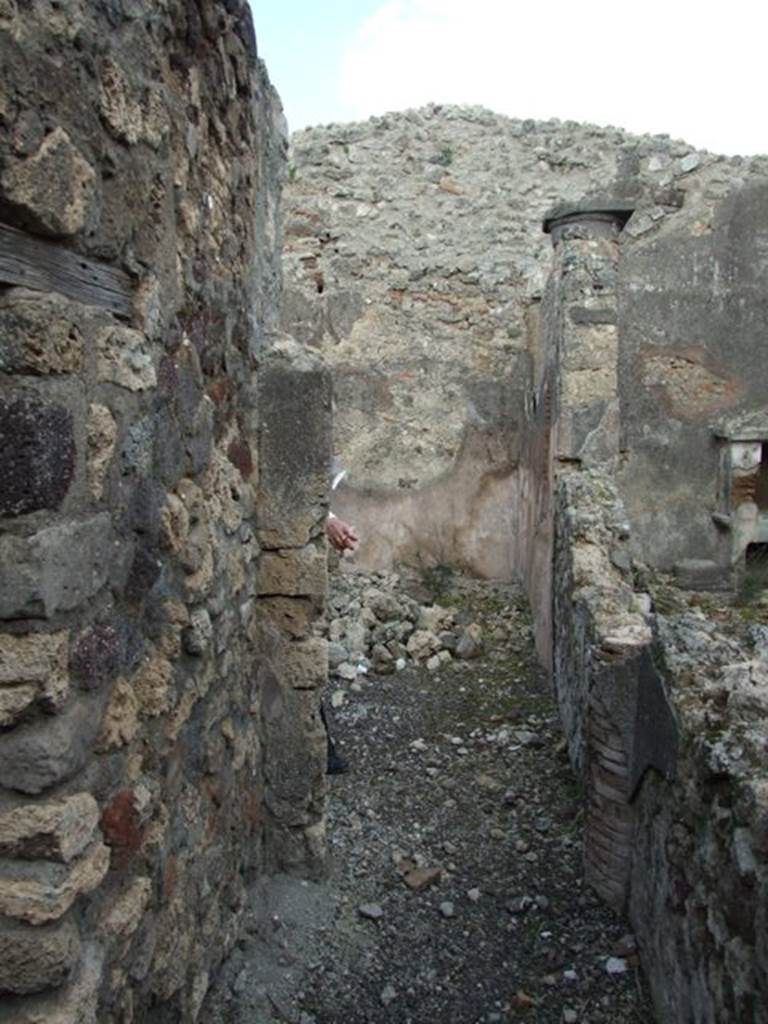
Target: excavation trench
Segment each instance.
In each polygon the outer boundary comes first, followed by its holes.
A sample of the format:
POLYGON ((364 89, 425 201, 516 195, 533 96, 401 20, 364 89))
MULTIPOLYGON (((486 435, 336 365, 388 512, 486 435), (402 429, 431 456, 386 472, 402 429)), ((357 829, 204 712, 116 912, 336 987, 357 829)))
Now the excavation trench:
POLYGON ((412 664, 390 675, 361 674, 351 683, 329 682, 333 732, 351 767, 346 774, 329 777, 328 828, 330 859, 328 878, 318 882, 274 877, 253 888, 241 938, 205 1002, 201 1024, 361 1024, 371 1022, 472 1024, 513 1021, 648 1024, 652 1019, 643 990, 635 946, 627 924, 603 906, 582 882, 583 799, 568 762, 548 682, 536 660, 526 602, 517 587, 444 576, 439 581, 439 603, 456 607, 456 628, 475 622, 482 627, 483 653, 469 660, 452 659, 433 671, 412 664))

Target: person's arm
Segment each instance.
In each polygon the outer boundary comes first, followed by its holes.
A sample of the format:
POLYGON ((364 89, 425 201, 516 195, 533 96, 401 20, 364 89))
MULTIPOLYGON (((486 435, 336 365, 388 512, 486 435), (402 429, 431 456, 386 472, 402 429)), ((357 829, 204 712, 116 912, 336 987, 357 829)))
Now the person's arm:
POLYGON ((342 552, 346 550, 354 550, 358 542, 358 537, 354 529, 348 524, 334 515, 333 513, 329 513, 326 523, 326 533, 330 543, 337 551, 342 552))

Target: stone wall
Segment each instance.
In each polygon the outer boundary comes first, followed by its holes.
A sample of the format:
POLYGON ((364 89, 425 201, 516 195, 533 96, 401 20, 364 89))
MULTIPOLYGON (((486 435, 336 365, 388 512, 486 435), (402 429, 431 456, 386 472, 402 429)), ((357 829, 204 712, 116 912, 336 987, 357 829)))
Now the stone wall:
POLYGON ((323 602, 325 469, 329 455, 330 392, 326 372, 287 341, 276 343, 280 271, 279 184, 286 160, 280 107, 258 58, 246 0, 95 1, 1 0, 0 9, 0 718, 0 1019, 18 1024, 195 1020, 212 972, 235 940, 247 880, 273 867, 317 871, 323 860, 324 749, 315 688, 325 673, 325 647, 308 634, 323 602))
POLYGON ((616 909, 628 911, 660 1023, 731 1021, 765 1024, 768 1001, 768 948, 765 941, 768 900, 768 782, 765 769, 768 731, 768 624, 757 625, 722 598, 716 607, 703 604, 700 595, 682 592, 650 573, 621 569, 613 553, 621 540, 623 508, 612 480, 595 470, 566 473, 558 482, 556 498, 554 680, 572 759, 584 782, 587 796, 586 878, 616 909))
POLYGON ((677 770, 673 782, 649 772, 635 800, 635 834, 628 909, 644 955, 660 1021, 730 1021, 763 1024, 768 1020, 768 728, 768 625, 746 625, 725 616, 719 621, 697 607, 681 605, 657 616, 658 635, 663 647, 666 674, 673 697, 680 738, 677 770))
MULTIPOLYGON (((586 878, 615 909, 628 911, 661 1023, 738 1021, 765 1024, 768 987, 768 959, 764 937, 768 875, 768 802, 764 766, 768 740, 768 628, 754 608, 742 609, 728 593, 716 599, 694 592, 698 583, 717 581, 704 559, 685 560, 686 553, 707 554, 705 537, 693 548, 695 522, 665 534, 664 525, 684 513, 683 495, 701 494, 702 469, 689 447, 674 453, 673 496, 657 515, 643 514, 661 506, 661 498, 645 491, 644 449, 676 427, 657 411, 635 361, 634 339, 654 322, 656 353, 674 344, 678 320, 661 312, 689 299, 677 283, 695 274, 684 245, 651 291, 631 275, 637 266, 634 236, 605 241, 606 202, 599 213, 588 203, 562 210, 546 221, 557 245, 544 313, 552 454, 552 653, 553 679, 572 761, 583 780, 587 797, 586 878), (684 556, 676 567, 676 587, 648 567, 672 562, 672 551, 684 556), (653 408, 646 421, 639 412, 625 428, 624 409, 642 409, 653 408), (647 305, 649 316, 628 315, 629 303, 647 305)), ((762 300, 746 276, 733 282, 741 314, 733 319, 734 336, 750 358, 727 365, 740 390, 717 393, 719 406, 731 413, 719 436, 750 452, 748 471, 732 460, 728 494, 758 495, 752 448, 763 414, 744 369, 759 359, 753 337, 738 330, 760 316, 762 300)), ((735 221, 731 266, 755 246, 752 228, 735 221)), ((657 382, 660 388, 688 387, 705 404, 711 391, 697 392, 698 370, 691 366, 692 383, 665 370, 657 382)), ((701 416, 686 425, 691 439, 714 449, 712 430, 701 416)), ((718 459, 713 459, 706 482, 712 502, 717 492, 718 459)), ((727 206, 738 209, 760 186, 754 182, 727 206)), ((711 274, 718 263, 710 252, 698 273, 711 274)), ((541 416, 532 419, 532 437, 547 429, 541 416)), ((675 238, 681 229, 671 214, 666 237, 675 238)))
POLYGON ((725 581, 733 562, 742 557, 748 540, 763 541, 760 533, 733 544, 734 523, 713 520, 713 513, 729 514, 753 496, 744 493, 731 503, 724 491, 722 442, 768 440, 767 434, 742 434, 734 420, 745 413, 764 409, 768 372, 762 348, 768 307, 764 288, 768 226, 768 177, 737 168, 726 178, 715 167, 702 170, 682 209, 639 234, 628 234, 623 241, 618 283, 621 343, 620 388, 622 447, 626 454, 619 478, 642 557, 657 566, 666 567, 693 559, 718 566, 725 581))
MULTIPOLYGON (((690 420, 658 400, 665 376, 659 361, 696 349, 689 366, 722 397, 704 412, 723 411, 729 400, 715 380, 716 347, 726 345, 725 320, 708 329, 704 312, 683 331, 686 304, 676 299, 688 292, 703 296, 711 283, 704 265, 720 267, 720 307, 726 308, 726 278, 740 281, 738 293, 753 310, 760 263, 726 246, 736 225, 727 203, 745 202, 742 186, 768 174, 766 159, 738 160, 695 152, 683 142, 567 122, 514 120, 478 108, 430 106, 353 124, 321 126, 292 136, 285 206, 285 329, 322 352, 333 373, 336 399, 335 444, 351 474, 336 503, 364 535, 359 559, 373 569, 399 561, 449 562, 492 577, 525 573, 538 586, 528 562, 548 533, 541 514, 530 520, 528 495, 543 513, 549 503, 537 487, 544 474, 531 468, 546 441, 531 448, 529 424, 538 423, 552 389, 542 302, 553 255, 540 226, 553 207, 598 197, 635 211, 622 236, 622 263, 595 250, 582 302, 577 270, 571 274, 573 293, 566 304, 575 346, 568 386, 579 409, 561 428, 598 457, 610 431, 610 446, 631 449, 626 459, 627 509, 639 542, 661 531, 663 539, 647 557, 662 566, 689 557, 704 524, 714 545, 717 528, 681 486, 658 479, 693 458, 708 475, 694 490, 710 491, 717 456, 710 432, 699 459, 699 442, 685 434, 690 420), (680 329, 665 356, 659 337, 671 303, 680 329), (702 271, 692 292, 674 253, 685 250, 702 271), (596 387, 611 390, 610 407, 601 411, 596 387), (639 350, 654 355, 647 374, 638 363, 639 350), (619 363, 619 315, 627 331, 619 363), (632 386, 645 373, 647 398, 632 386), (601 361, 608 354, 614 362, 612 381, 601 361), (644 401, 654 406, 646 423, 644 401)), ((758 319, 746 312, 736 335, 738 380, 750 379, 758 319)))

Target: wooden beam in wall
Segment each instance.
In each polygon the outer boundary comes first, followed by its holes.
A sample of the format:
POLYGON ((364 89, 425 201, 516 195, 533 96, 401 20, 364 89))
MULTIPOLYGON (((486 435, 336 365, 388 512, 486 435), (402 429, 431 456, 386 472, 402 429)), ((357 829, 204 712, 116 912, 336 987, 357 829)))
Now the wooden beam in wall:
POLYGON ((55 242, 31 235, 0 222, 0 284, 16 285, 42 291, 54 291, 81 303, 105 308, 122 317, 130 317, 132 313, 132 301, 133 283, 126 273, 82 256, 55 242))

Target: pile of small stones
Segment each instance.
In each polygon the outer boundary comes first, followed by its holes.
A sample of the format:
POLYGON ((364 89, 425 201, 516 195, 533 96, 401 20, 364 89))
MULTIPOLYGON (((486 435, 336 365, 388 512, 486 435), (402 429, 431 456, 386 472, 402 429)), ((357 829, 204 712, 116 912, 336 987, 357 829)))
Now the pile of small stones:
POLYGON ((409 664, 423 665, 430 671, 437 670, 456 659, 465 660, 479 657, 483 651, 483 629, 477 621, 462 621, 462 615, 454 608, 444 606, 430 598, 425 589, 395 573, 368 574, 355 572, 341 572, 333 575, 328 604, 327 634, 329 641, 329 657, 331 676, 354 685, 359 677, 371 671, 380 676, 403 670, 409 664), (407 589, 409 584, 416 596, 410 596, 407 589))

